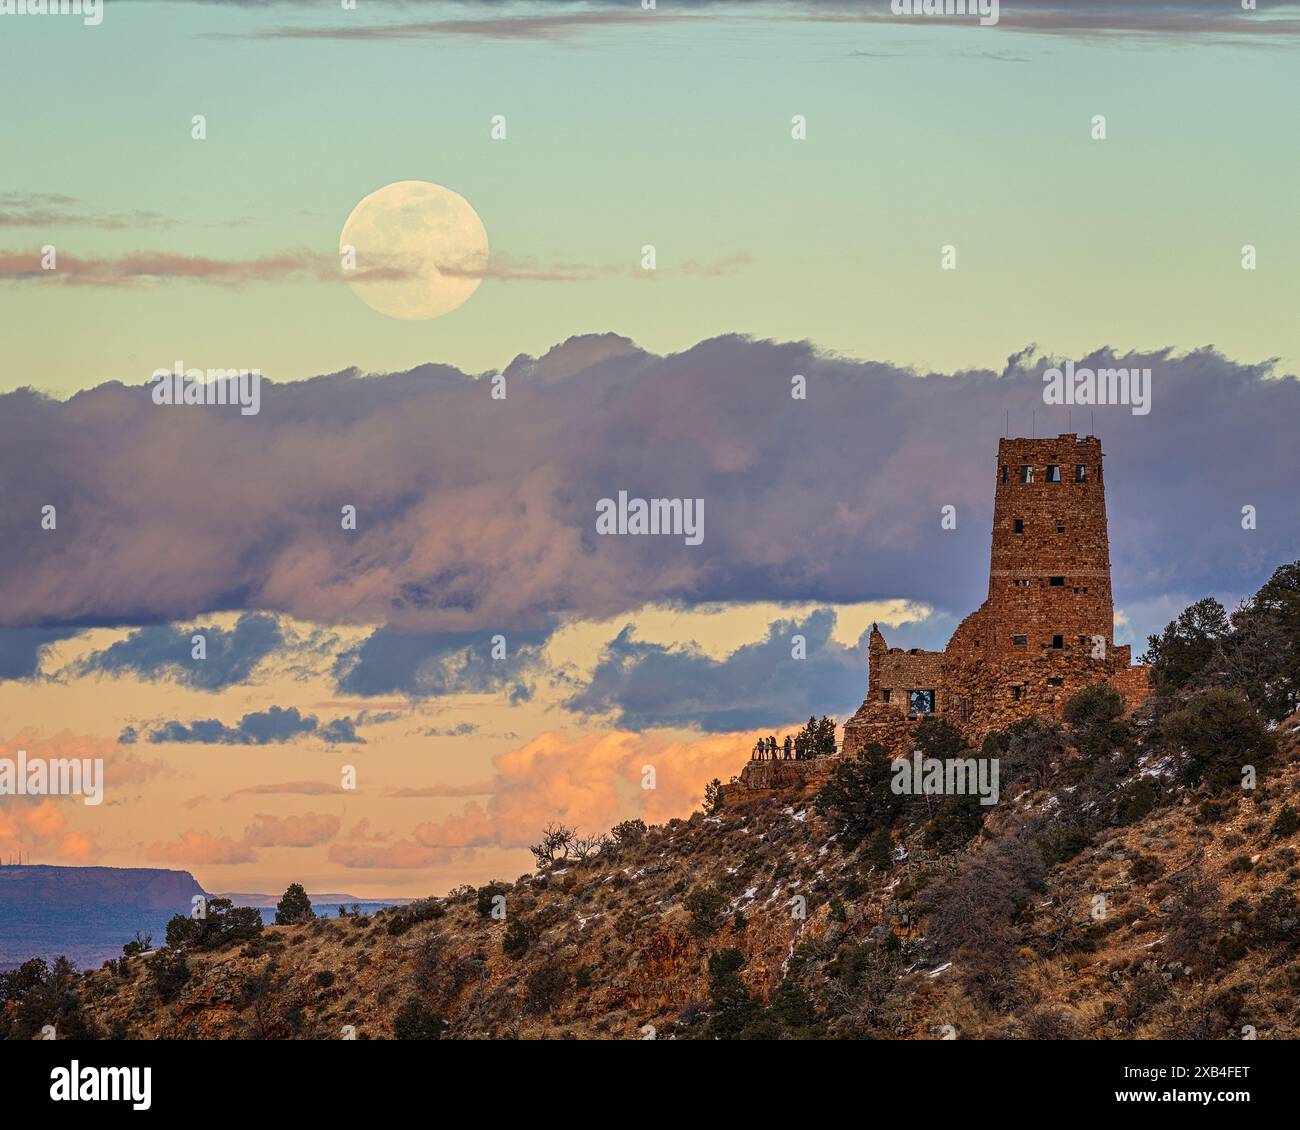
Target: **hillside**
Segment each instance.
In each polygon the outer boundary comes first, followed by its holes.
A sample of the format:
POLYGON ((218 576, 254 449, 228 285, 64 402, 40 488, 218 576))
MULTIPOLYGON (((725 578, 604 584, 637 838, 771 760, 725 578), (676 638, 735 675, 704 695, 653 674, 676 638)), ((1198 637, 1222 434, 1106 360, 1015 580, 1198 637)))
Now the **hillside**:
POLYGON ((817 811, 811 787, 778 795, 731 786, 719 811, 644 831, 630 825, 595 858, 562 860, 509 884, 462 891, 369 916, 266 928, 251 938, 188 954, 185 974, 158 972, 172 957, 145 954, 75 979, 84 1019, 92 1031, 130 1038, 341 1038, 352 1025, 357 1038, 648 1038, 851 1036, 879 1038, 1238 1038, 1253 1028, 1260 1038, 1294 1038, 1300 1030, 1300 949, 1296 905, 1298 821, 1284 814, 1300 808, 1300 716, 1277 726, 1278 746, 1253 792, 1172 783, 1169 766, 1140 751, 1134 772, 1114 790, 1129 800, 1120 821, 1101 828, 1054 865, 1037 857, 1025 829, 1052 843, 1052 814, 1082 788, 1078 749, 1038 767, 1044 782, 1005 799, 968 843, 951 850, 935 842, 935 821, 903 817, 892 832, 892 859, 883 858, 878 837, 846 851, 834 817, 817 811), (505 895, 505 921, 490 916, 495 893, 505 895), (1149 812, 1131 801, 1149 791, 1158 798, 1149 812), (797 917, 795 895, 806 899, 806 918, 797 917))

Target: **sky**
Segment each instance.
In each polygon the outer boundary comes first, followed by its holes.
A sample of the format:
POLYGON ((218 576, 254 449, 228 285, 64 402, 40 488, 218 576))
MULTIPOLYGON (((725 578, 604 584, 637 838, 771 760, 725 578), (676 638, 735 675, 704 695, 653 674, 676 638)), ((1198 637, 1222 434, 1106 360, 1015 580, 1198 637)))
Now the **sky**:
POLYGON ((29 851, 34 862, 186 867, 210 890, 325 889, 410 897, 525 871, 541 824, 558 816, 596 832, 623 818, 688 816, 709 779, 737 773, 755 736, 857 708, 866 686, 864 633, 879 620, 892 645, 937 647, 984 595, 997 437, 1093 430, 1105 443, 1118 642, 1136 645, 1201 595, 1234 605, 1296 554, 1297 307, 1300 7, 1194 3, 1002 4, 998 23, 893 14, 888 3, 376 3, 107 1, 98 27, 72 16, 0 15, 0 80, 9 106, 0 147, 0 754, 103 756, 108 767, 106 802, 0 797, 0 855, 29 851), (427 321, 390 318, 361 300, 339 265, 340 234, 357 204, 383 186, 412 179, 446 186, 477 212, 491 252, 479 286, 459 308, 427 321), (1065 361, 1151 368, 1151 413, 1044 405, 1042 372, 1065 361), (705 500, 705 540, 598 537, 592 505, 619 492, 705 500), (150 375, 174 364, 260 370, 261 411, 153 404, 150 375))

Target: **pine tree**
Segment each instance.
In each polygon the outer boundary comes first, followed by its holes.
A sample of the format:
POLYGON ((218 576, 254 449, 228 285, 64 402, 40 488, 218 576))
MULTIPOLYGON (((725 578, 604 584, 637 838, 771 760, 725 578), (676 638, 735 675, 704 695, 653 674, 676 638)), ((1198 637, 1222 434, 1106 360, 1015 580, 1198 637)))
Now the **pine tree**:
POLYGON ((310 901, 303 886, 297 883, 291 883, 277 905, 275 919, 275 925, 289 925, 309 920, 315 917, 310 901))

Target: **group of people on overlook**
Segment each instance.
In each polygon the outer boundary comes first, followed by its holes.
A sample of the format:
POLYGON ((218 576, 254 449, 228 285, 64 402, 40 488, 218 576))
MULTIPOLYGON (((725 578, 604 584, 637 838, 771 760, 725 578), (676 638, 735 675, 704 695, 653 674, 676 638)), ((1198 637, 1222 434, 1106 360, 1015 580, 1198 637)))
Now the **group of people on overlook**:
POLYGON ((775 737, 770 735, 765 739, 759 739, 751 753, 751 760, 805 760, 803 751, 795 749, 795 743, 790 735, 785 736, 783 744, 779 746, 775 737))

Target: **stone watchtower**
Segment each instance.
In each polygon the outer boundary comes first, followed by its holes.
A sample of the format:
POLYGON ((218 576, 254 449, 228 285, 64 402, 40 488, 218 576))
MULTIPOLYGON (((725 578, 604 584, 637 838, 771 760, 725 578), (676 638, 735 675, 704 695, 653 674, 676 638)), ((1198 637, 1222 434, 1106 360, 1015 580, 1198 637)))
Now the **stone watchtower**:
POLYGON ((1146 668, 1132 668, 1129 646, 1115 647, 1102 449, 1099 439, 1065 434, 1051 439, 1000 439, 994 474, 994 511, 987 600, 961 623, 943 652, 890 649, 874 624, 869 642, 868 699, 845 727, 845 753, 856 753, 870 740, 898 749, 913 724, 929 713, 949 718, 977 742, 985 733, 1031 715, 1059 716, 1068 698, 1088 686, 1104 681, 1118 689, 1131 709, 1147 694, 1146 668))
POLYGON ((989 630, 979 643, 989 658, 1009 662, 1046 658, 1053 649, 1073 655, 1110 651, 1114 621, 1101 444, 1094 436, 1080 439, 1068 434, 1051 440, 1002 439, 999 444, 988 596, 981 613, 989 630))

